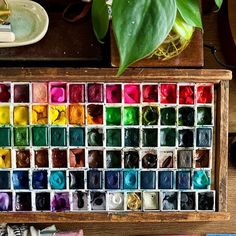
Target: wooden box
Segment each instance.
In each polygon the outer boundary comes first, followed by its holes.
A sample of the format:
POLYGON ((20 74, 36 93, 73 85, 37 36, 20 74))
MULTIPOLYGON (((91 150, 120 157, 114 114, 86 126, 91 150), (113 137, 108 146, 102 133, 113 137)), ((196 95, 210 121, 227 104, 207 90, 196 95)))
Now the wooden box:
MULTIPOLYGON (((137 62, 130 66, 131 67, 182 67, 182 68, 186 67, 193 68, 202 67, 204 66, 203 45, 203 36, 201 30, 197 29, 196 29, 193 35, 190 43, 184 51, 177 56, 171 59, 163 61, 156 58, 155 57, 149 58, 144 59, 137 62)), ((114 36, 112 30, 111 31, 111 64, 114 68, 119 66, 119 55, 114 36)))
POLYGON ((161 69, 157 70, 151 69, 129 69, 120 77, 116 77, 116 69, 91 69, 53 68, 32 68, 28 69, 12 68, 1 68, 0 81, 57 81, 104 82, 189 82, 214 83, 215 111, 216 109, 215 130, 213 152, 215 153, 214 157, 213 174, 214 178, 213 182, 216 193, 216 212, 135 212, 113 213, 101 213, 57 212, 4 212, 0 213, 0 222, 17 223, 60 223, 64 222, 68 223, 83 222, 182 222, 205 221, 218 221, 229 220, 230 215, 227 211, 227 182, 228 160, 228 113, 229 91, 229 81, 232 76, 230 71, 222 70, 201 70, 161 69))

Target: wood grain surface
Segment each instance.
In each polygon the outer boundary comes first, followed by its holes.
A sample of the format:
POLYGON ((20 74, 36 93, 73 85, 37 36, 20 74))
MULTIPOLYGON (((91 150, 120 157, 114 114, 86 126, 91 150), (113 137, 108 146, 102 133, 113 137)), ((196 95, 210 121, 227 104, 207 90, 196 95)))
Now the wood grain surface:
POLYGON ((16 213, 0 213, 1 222, 16 223, 48 223, 46 222, 57 223, 63 222, 72 223, 119 223, 123 222, 124 223, 128 222, 133 223, 144 223, 150 222, 154 223, 171 222, 187 222, 222 221, 226 221, 230 219, 230 214, 226 212, 156 212, 158 213, 150 212, 141 212, 117 213, 118 214, 110 213, 112 214, 104 213, 76 213, 68 212, 66 213, 62 212, 58 212, 54 213, 50 212, 36 213, 24 212, 20 213, 18 212, 16 213))
POLYGON ((145 68, 127 69, 125 73, 121 76, 116 76, 117 70, 112 68, 79 68, 81 69, 73 68, 5 68, 1 68, 0 81, 8 80, 13 81, 58 81, 88 81, 107 82, 105 81, 114 82, 133 82, 131 81, 140 82, 183 82, 211 82, 217 84, 221 81, 228 81, 232 79, 232 75, 231 71, 221 69, 217 70, 213 69, 159 69, 160 70, 145 68))
POLYGON ((216 124, 217 122, 216 129, 216 165, 215 172, 216 180, 215 184, 216 184, 217 195, 218 211, 227 212, 227 194, 228 164, 228 123, 229 89, 229 82, 221 81, 219 86, 217 95, 218 99, 217 110, 216 119, 217 117, 216 124))
POLYGON ((236 131, 236 83, 235 76, 232 81, 230 83, 230 88, 229 105, 229 132, 231 133, 235 133, 236 131))

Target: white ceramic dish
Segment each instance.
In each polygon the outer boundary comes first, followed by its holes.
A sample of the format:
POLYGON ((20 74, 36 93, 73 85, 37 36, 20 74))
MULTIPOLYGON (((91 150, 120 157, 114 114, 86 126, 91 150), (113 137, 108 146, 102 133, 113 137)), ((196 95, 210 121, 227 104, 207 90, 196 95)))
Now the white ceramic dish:
POLYGON ((42 6, 35 2, 27 0, 8 0, 9 6, 11 11, 10 22, 11 22, 12 30, 15 34, 15 41, 10 43, 0 43, 0 48, 11 47, 23 46, 32 44, 37 42, 41 40, 45 35, 48 29, 49 21, 48 15, 42 6))

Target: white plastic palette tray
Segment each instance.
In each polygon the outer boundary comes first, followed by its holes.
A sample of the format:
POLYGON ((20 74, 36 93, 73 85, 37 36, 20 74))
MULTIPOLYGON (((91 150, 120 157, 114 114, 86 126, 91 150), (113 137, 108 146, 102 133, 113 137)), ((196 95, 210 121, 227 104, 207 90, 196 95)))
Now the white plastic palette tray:
POLYGON ((0 204, 0 209, 18 211, 151 211, 215 211, 215 192, 211 190, 211 178, 214 119, 214 84, 198 83, 78 83, 55 82, 21 83, 5 83, 1 84, 2 95, 9 93, 9 101, 0 102, 0 136, 0 155, 6 163, 6 156, 10 156, 11 168, 7 163, 5 169, 0 170, 0 178, 9 179, 4 182, 0 180, 0 195, 3 199, 5 193, 14 201, 5 209, 0 204), (38 155, 39 150, 47 150, 48 163, 40 166, 38 155), (11 118, 5 120, 9 109, 11 118), (75 101, 73 96, 83 98, 75 101), (41 99, 37 98, 42 95, 41 99))

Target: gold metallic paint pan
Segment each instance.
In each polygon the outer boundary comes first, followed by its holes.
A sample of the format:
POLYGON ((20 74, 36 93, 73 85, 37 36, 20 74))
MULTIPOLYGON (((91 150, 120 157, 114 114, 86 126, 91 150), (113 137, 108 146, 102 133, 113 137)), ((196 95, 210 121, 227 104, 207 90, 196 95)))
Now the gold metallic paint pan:
POLYGON ((8 19, 11 13, 9 7, 9 6, 6 0, 0 0, 0 24, 1 24, 5 23, 8 19))

